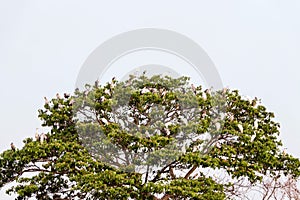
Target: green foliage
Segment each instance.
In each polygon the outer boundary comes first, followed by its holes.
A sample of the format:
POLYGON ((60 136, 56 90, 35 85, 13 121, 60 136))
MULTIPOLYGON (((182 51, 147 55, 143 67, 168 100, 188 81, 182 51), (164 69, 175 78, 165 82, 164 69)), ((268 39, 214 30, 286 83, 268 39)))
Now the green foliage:
POLYGON ((24 140, 24 147, 6 150, 0 154, 0 188, 9 183, 15 183, 6 193, 17 193, 19 199, 27 199, 31 197, 38 199, 197 199, 226 199, 228 189, 232 183, 222 184, 212 177, 206 170, 221 170, 231 178, 231 180, 245 178, 255 185, 266 175, 273 177, 290 175, 296 178, 300 176, 300 160, 280 150, 282 143, 278 140, 279 124, 274 121, 274 114, 270 112, 255 99, 245 99, 236 91, 224 90, 215 92, 203 91, 201 87, 194 88, 189 86, 187 77, 176 78, 155 76, 149 78, 145 76, 137 77, 131 76, 127 82, 118 82, 114 79, 105 85, 86 85, 86 90, 82 91, 76 90, 73 96, 57 97, 45 103, 44 108, 39 110, 39 117, 42 121, 42 126, 52 128, 45 136, 45 140, 28 138, 24 140), (142 163, 148 167, 144 174, 137 171, 135 166, 142 163), (131 158, 146 155, 152 155, 147 159, 136 160, 131 158), (186 139, 191 143, 185 144, 186 139), (160 160, 160 165, 156 164, 160 160))

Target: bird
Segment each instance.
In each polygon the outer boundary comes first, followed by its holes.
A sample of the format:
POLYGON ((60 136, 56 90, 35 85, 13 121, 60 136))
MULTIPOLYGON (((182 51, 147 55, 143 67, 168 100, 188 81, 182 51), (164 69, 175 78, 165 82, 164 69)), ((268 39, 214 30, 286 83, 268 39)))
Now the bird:
POLYGON ((102 102, 106 100, 107 99, 103 96, 100 97, 100 102, 102 102))
POLYGON ((243 126, 240 124, 237 125, 240 132, 243 133, 243 126))
POLYGON ((287 148, 284 148, 282 155, 285 156, 286 156, 287 153, 286 152, 287 148))
POLYGON ((165 130, 167 135, 170 135, 171 133, 169 129, 170 128, 164 128, 164 130, 165 130))
POLYGON ((169 136, 170 134, 170 130, 168 128, 164 127, 161 131, 165 136, 169 136))
POLYGON ((163 90, 162 93, 162 97, 167 96, 165 95, 169 92, 167 90, 163 90))
POLYGON ((44 96, 45 104, 49 104, 49 102, 46 96, 45 98, 44 96))
POLYGON ((159 93, 162 93, 164 90, 164 88, 159 88, 159 93))
POLYGON ((158 93, 158 92, 157 88, 151 88, 150 91, 152 93, 158 93))
MULTIPOLYGON (((173 167, 171 165, 169 168, 169 173, 172 178, 176 178, 176 177, 174 173, 173 167)), ((155 171, 154 170, 154 172, 155 172, 155 171)), ((154 174, 154 173, 153 172, 153 174, 154 174)))
POLYGON ((224 87, 222 91, 222 94, 225 95, 227 93, 229 89, 225 87, 224 87))
POLYGON ((42 133, 40 136, 40 142, 42 145, 44 141, 48 139, 47 138, 46 134, 42 133))
POLYGON ((217 148, 221 148, 222 145, 221 144, 218 140, 215 145, 217 148))
POLYGON ((202 95, 203 100, 207 100, 207 96, 205 92, 203 92, 202 95))
POLYGON ((132 81, 131 79, 129 80, 127 80, 124 86, 127 87, 131 85, 132 81))
POLYGON ((258 120, 255 120, 254 123, 254 128, 257 129, 258 129, 258 120))
POLYGON ((176 100, 174 99, 173 100, 172 99, 170 103, 172 104, 175 104, 176 102, 176 100))
POLYGON ((184 95, 186 92, 185 88, 181 88, 181 91, 184 95))
POLYGON ((64 93, 64 96, 66 99, 70 97, 70 94, 66 93, 64 93))
POLYGON ((165 127, 169 127, 169 126, 173 125, 173 123, 169 121, 170 122, 166 122, 165 125, 165 127))
POLYGON ((15 145, 13 143, 12 141, 10 145, 12 150, 15 151, 16 149, 15 145))
POLYGON ((221 126, 220 122, 216 122, 215 127, 216 125, 216 130, 219 131, 221 127, 221 126))
POLYGON ((103 122, 106 126, 108 123, 107 119, 103 118, 101 118, 102 124, 103 122))
POLYGON ((145 134, 146 138, 150 138, 150 135, 148 131, 146 131, 145 134))
POLYGON ((56 126, 59 126, 59 122, 54 122, 55 127, 56 126))
POLYGON ((111 94, 109 89, 105 89, 104 92, 106 94, 111 95, 111 94))
POLYGON ((249 141, 253 142, 256 137, 256 135, 255 134, 251 136, 251 140, 249 141))
POLYGON ((227 115, 229 119, 229 121, 233 121, 234 119, 234 115, 232 113, 228 113, 228 115, 227 115))
POLYGON ((72 98, 69 103, 69 105, 73 105, 75 102, 74 98, 73 100, 72 98))
POLYGON ((38 128, 36 128, 35 138, 37 142, 38 140, 39 142, 40 138, 38 131, 38 128))
POLYGON ((84 97, 87 97, 89 93, 89 90, 85 90, 83 94, 84 94, 84 97))
POLYGON ((149 93, 151 91, 149 89, 144 87, 141 91, 140 93, 142 94, 149 93))
POLYGON ((211 95, 211 93, 210 89, 206 89, 204 92, 209 95, 211 95))
POLYGON ((56 93, 56 95, 57 99, 61 99, 60 95, 58 94, 60 93, 56 93))
POLYGON ((112 90, 115 86, 115 83, 116 81, 114 76, 112 79, 111 85, 110 83, 110 87, 112 90))
POLYGON ((176 112, 177 111, 172 111, 168 113, 167 112, 167 117, 169 117, 173 116, 176 112))
POLYGON ((98 78, 95 82, 95 87, 98 87, 99 85, 99 80, 98 78))
POLYGON ((256 97, 252 100, 251 104, 254 108, 255 107, 257 106, 257 102, 260 100, 256 97))
POLYGON ((207 117, 208 115, 207 116, 207 111, 205 110, 203 110, 201 116, 203 117, 207 117))
POLYGON ((192 85, 191 83, 191 88, 194 93, 196 94, 196 88, 193 83, 192 85))

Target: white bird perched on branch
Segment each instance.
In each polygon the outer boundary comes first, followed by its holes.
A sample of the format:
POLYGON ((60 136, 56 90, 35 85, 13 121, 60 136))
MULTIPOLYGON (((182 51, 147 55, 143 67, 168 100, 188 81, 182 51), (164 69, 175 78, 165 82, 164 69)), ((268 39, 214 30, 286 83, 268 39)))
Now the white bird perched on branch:
POLYGON ((35 137, 36 141, 39 141, 40 139, 39 133, 38 132, 38 128, 36 128, 35 137))
POLYGON ((222 94, 224 95, 230 90, 228 88, 224 87, 222 91, 222 94))
POLYGON ((44 96, 45 104, 49 104, 49 101, 46 96, 45 98, 44 96))
POLYGON ((286 152, 287 148, 284 148, 282 155, 285 156, 286 156, 287 153, 286 152))
POLYGON ((193 83, 192 85, 191 83, 191 88, 194 93, 195 95, 196 93, 196 88, 193 83))
POLYGON ((105 89, 104 92, 106 94, 111 95, 111 93, 109 89, 105 89))
POLYGON ((221 127, 221 126, 220 122, 216 122, 215 126, 217 131, 219 131, 221 127))
POLYGON ((210 89, 206 89, 204 92, 209 95, 211 95, 211 93, 210 89))
POLYGON ((201 116, 202 117, 207 117, 208 115, 207 116, 207 111, 205 110, 203 110, 201 116))
POLYGON ((98 87, 99 85, 99 80, 98 78, 95 82, 95 87, 98 87))
POLYGON ((215 145, 217 148, 221 148, 221 146, 222 146, 220 141, 217 141, 215 144, 215 145))
POLYGON ((162 93, 162 97, 166 96, 167 92, 168 94, 167 90, 163 90, 162 93))
POLYGON ((240 132, 243 133, 243 126, 240 124, 237 125, 240 132))
POLYGON ((256 137, 255 133, 254 135, 251 136, 251 142, 253 142, 256 137))
POLYGON ((140 93, 142 94, 149 93, 151 91, 149 89, 144 87, 141 91, 140 93))
POLYGON ((108 120, 104 118, 101 118, 101 122, 105 124, 105 125, 109 124, 108 120))
POLYGON ((112 79, 111 85, 110 83, 110 88, 113 89, 115 87, 116 79, 114 76, 112 79))
POLYGON ((88 88, 87 90, 85 90, 83 94, 84 94, 84 97, 87 97, 89 93, 89 92, 88 88))
POLYGON ((167 117, 169 117, 173 116, 176 112, 176 110, 175 110, 173 111, 172 111, 168 113, 167 112, 167 117))
POLYGON ((124 87, 127 87, 131 85, 132 84, 132 80, 127 80, 125 83, 124 87))
POLYGON ((233 121, 234 119, 234 115, 231 113, 229 113, 227 114, 229 121, 233 121))
POLYGON ((165 127, 169 128, 168 127, 174 124, 170 121, 166 122, 165 125, 164 123, 165 127))
POLYGON ((46 134, 42 133, 40 136, 40 143, 43 144, 43 142, 47 140, 47 138, 46 134))
POLYGON ((254 122, 254 128, 257 129, 258 129, 258 122, 257 118, 254 122))
POLYGON ((16 149, 15 145, 13 143, 12 141, 10 145, 12 150, 15 151, 16 149))
POLYGON ((202 95, 203 100, 207 100, 207 96, 205 92, 203 92, 202 95))
POLYGON ((150 92, 153 93, 158 93, 158 90, 155 88, 150 88, 150 92))
POLYGON ((163 133, 167 136, 169 136, 171 132, 170 131, 168 128, 164 127, 162 130, 162 134, 163 133))
POLYGON ((56 97, 57 99, 61 99, 60 95, 58 94, 60 93, 56 93, 56 97))
POLYGON ((106 100, 107 99, 103 96, 100 97, 100 102, 102 102, 106 100))
POLYGON ((146 138, 150 138, 150 135, 147 129, 145 133, 146 138))
POLYGON ((69 105, 73 105, 75 102, 74 98, 73 100, 72 98, 69 103, 69 105))

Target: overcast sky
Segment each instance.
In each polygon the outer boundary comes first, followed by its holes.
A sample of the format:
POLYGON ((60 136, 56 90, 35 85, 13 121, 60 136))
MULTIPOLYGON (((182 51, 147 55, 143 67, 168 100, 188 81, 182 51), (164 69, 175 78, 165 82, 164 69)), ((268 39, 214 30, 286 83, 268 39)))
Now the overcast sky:
MULTIPOLYGON (((1 151, 10 148, 10 142, 14 142, 17 147, 21 145, 24 138, 34 136, 35 128, 40 126, 40 122, 37 117, 37 110, 42 107, 44 95, 51 99, 58 92, 73 92, 75 85, 76 79, 82 65, 92 51, 105 41, 113 36, 128 31, 140 28, 158 28, 172 30, 187 36, 199 44, 214 62, 225 86, 238 89, 245 95, 261 98, 264 105, 276 114, 276 120, 281 123, 281 138, 287 150, 295 156, 300 157, 299 145, 300 137, 298 126, 300 122, 298 115, 299 111, 300 91, 300 1, 295 0, 285 1, 274 0, 266 1, 256 0, 242 1, 238 0, 218 1, 176 1, 172 0, 132 1, 70 1, 0 1, 0 89, 1 93, 0 104, 0 133, 1 137, 0 146, 1 151)), ((131 57, 131 62, 139 63, 134 60, 143 58, 137 55, 131 57)), ((0 199, 8 199, 1 189, 0 199)), ((165 59, 161 53, 161 63, 165 59)), ((152 57, 145 55, 148 60, 152 57)))

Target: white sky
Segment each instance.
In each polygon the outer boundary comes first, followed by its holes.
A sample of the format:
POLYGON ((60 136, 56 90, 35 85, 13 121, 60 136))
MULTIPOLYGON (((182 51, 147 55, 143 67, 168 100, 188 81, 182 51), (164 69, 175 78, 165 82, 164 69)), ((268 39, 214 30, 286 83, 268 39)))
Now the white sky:
MULTIPOLYGON (((215 64, 221 76, 225 86, 239 89, 243 95, 258 96, 270 111, 275 112, 277 119, 281 124, 281 137, 289 152, 300 158, 299 144, 300 138, 298 125, 300 121, 298 115, 300 108, 298 104, 300 97, 300 11, 300 1, 294 0, 281 1, 277 0, 262 1, 258 0, 242 1, 238 0, 218 1, 176 1, 172 0, 132 1, 69 1, 0 1, 0 113, 0 133, 1 137, 0 151, 10 148, 9 144, 13 141, 17 146, 21 146, 23 138, 34 135, 35 128, 40 126, 40 122, 37 117, 37 110, 43 106, 43 96, 54 97, 57 92, 69 92, 73 91, 76 79, 81 66, 89 54, 104 41, 117 34, 139 28, 160 28, 172 30, 185 35, 197 42, 208 54, 215 64)), ((1 190, 0 199, 11 199, 1 190)))

